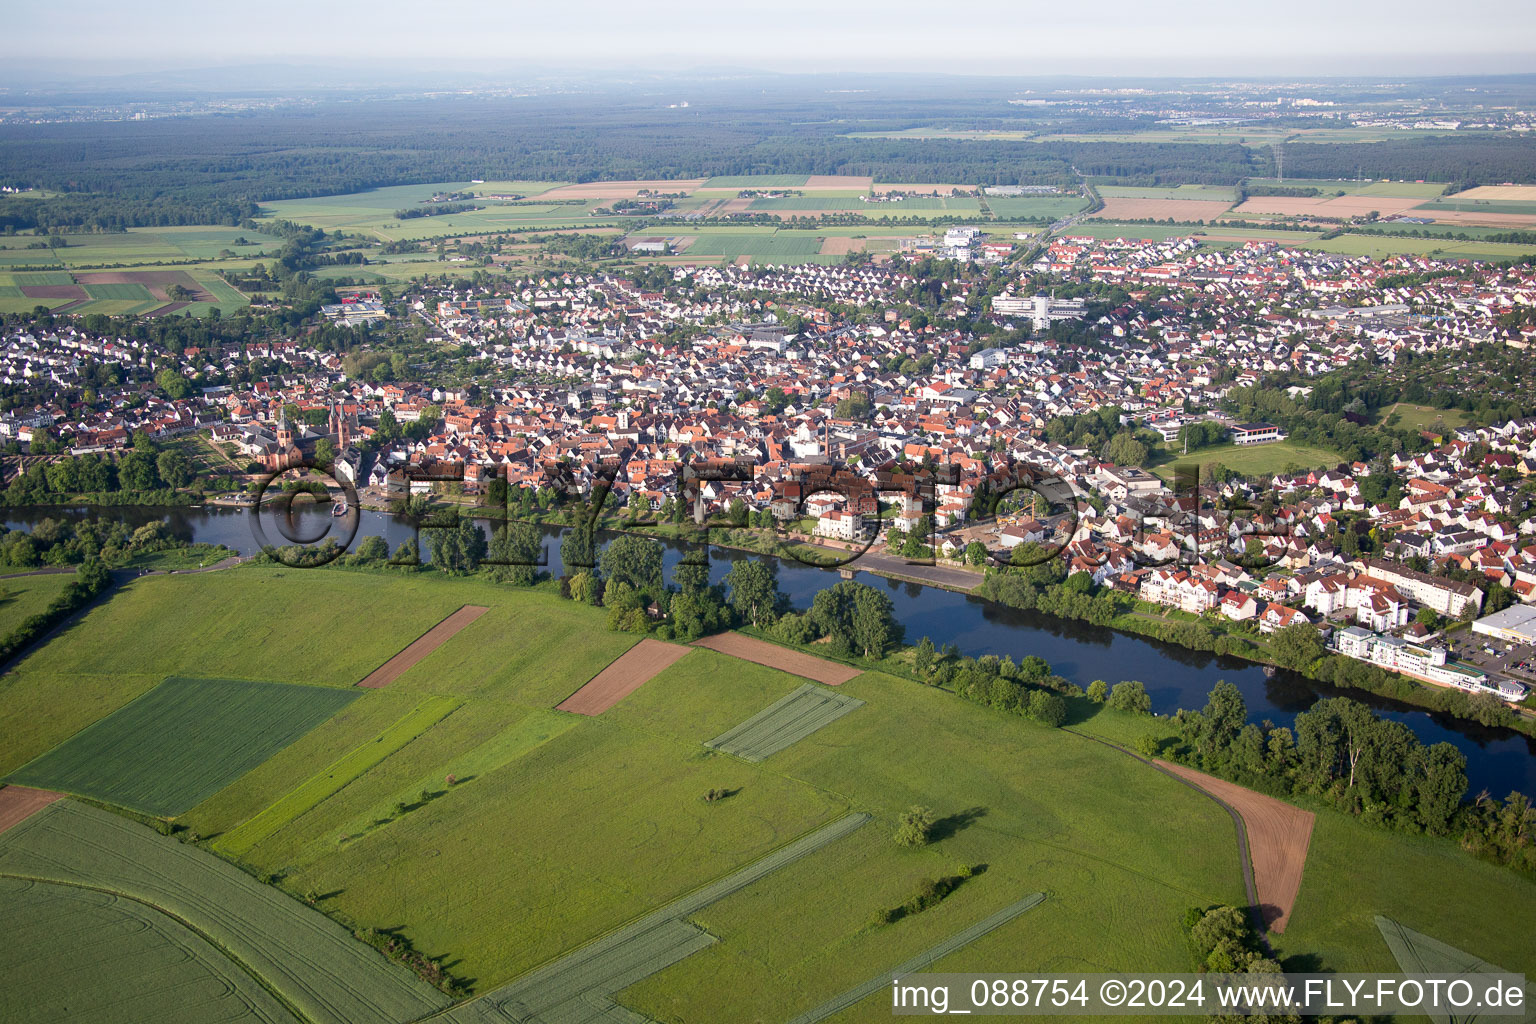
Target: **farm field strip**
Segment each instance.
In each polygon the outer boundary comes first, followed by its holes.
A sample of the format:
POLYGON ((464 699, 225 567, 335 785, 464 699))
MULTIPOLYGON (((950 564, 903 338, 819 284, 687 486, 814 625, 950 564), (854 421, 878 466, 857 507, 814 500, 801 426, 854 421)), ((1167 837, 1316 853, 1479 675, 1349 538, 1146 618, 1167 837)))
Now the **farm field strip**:
POLYGON ((862 674, 862 670, 800 652, 735 632, 729 632, 695 641, 694 645, 803 677, 828 685, 840 685, 862 674))
POLYGON ((864 704, 862 700, 828 691, 811 683, 807 683, 724 734, 706 742, 706 746, 724 751, 751 761, 760 761, 808 736, 864 704))
POLYGON ((448 998, 352 937, 345 928, 199 848, 170 839, 116 815, 70 801, 60 801, 0 836, 0 876, 82 885, 128 897, 173 916, 213 942, 315 1024, 399 1024, 445 1006, 448 998))
POLYGON ((815 1024, 852 1006, 889 985, 892 980, 911 973, 923 970, 940 959, 966 946, 1038 905, 1046 899, 1044 893, 1036 892, 1004 908, 938 944, 909 959, 890 971, 878 975, 811 1010, 796 1016, 788 1024, 815 1024))
POLYGON ((7 785, 0 789, 0 833, 4 832, 62 797, 61 793, 14 785, 7 785))
POLYGON ((600 714, 610 708, 668 667, 690 653, 689 648, 647 637, 641 640, 558 705, 558 710, 589 716, 600 714))
POLYGON ((1373 921, 1403 973, 1416 974, 1503 973, 1503 969, 1469 953, 1455 948, 1432 937, 1408 928, 1392 919, 1377 914, 1373 921))
POLYGON ((1171 762, 1160 762, 1160 767, 1191 783, 1237 811, 1244 823, 1261 917, 1271 932, 1283 935, 1299 892, 1315 818, 1313 813, 1222 779, 1171 762))
POLYGON ((465 605, 438 623, 392 658, 356 684, 364 688, 382 688, 395 680, 489 610, 483 606, 465 605))
MULTIPOLYGON (((530 1011, 578 1011, 577 1017, 554 1016, 537 1018, 553 1023, 592 1020, 590 1009, 584 1017, 579 1011, 593 996, 606 997, 609 993, 595 989, 621 979, 623 988, 714 942, 713 938, 683 920, 689 916, 859 829, 871 819, 867 813, 852 813, 823 826, 715 882, 706 885, 608 935, 574 951, 477 1000, 464 1003, 443 1015, 443 1021, 459 1024, 511 1019, 531 1019, 530 1011)), ((624 1019, 645 1020, 626 1009, 624 1019)))
POLYGON ((220 790, 340 710, 357 695, 344 689, 254 681, 172 677, 13 772, 7 780, 89 797, 152 814, 175 817, 220 790))
POLYGON ((580 719, 549 709, 536 709, 496 735, 449 761, 444 770, 421 776, 350 821, 339 833, 338 842, 363 836, 391 820, 390 816, 396 806, 418 798, 419 794, 441 784, 449 774, 456 779, 455 787, 468 785, 528 754, 577 725, 580 719))
POLYGON ((456 697, 434 696, 424 700, 411 711, 370 740, 349 752, 321 772, 311 777, 258 814, 219 838, 215 845, 229 856, 241 856, 264 839, 313 808, 436 724, 462 704, 456 697))
POLYGON ((74 1021, 80 1024, 115 1024, 166 1019, 167 1007, 174 1006, 176 1024, 231 1024, 248 1020, 268 1024, 299 1024, 298 1020, 255 980, 196 932, 149 906, 119 896, 68 885, 0 878, 0 915, 7 923, 8 952, 0 961, 0 1020, 74 1021))

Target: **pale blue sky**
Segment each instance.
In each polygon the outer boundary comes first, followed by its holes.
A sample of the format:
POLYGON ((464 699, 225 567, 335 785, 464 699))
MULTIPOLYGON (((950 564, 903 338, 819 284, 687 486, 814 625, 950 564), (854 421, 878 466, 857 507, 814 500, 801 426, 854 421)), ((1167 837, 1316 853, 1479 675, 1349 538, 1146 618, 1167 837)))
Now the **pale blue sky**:
POLYGON ((516 69, 531 63, 687 70, 696 67, 778 70, 922 70, 946 73, 1027 74, 1405 75, 1536 71, 1536 3, 1477 0, 1449 4, 1427 0, 1283 0, 1275 5, 1206 0, 1102 0, 1096 3, 1016 2, 981 5, 909 0, 851 3, 840 0, 536 0, 422 0, 209 2, 205 0, 49 0, 8 5, 0 35, 0 56, 27 61, 99 62, 102 71, 159 66, 206 66, 271 61, 302 63, 316 59, 434 61, 516 69))

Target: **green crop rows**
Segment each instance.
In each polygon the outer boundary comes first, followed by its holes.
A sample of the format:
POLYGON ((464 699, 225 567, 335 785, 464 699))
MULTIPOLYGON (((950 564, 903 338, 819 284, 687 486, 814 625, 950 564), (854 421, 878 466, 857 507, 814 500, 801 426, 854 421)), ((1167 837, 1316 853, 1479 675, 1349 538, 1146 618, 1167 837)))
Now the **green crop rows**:
POLYGON ((314 1024, 398 1024, 447 1005, 448 998, 352 937, 340 925, 195 846, 170 839, 116 815, 70 801, 59 801, 0 835, 0 876, 86 886, 133 899, 186 923, 314 1024))
POLYGON ((296 1018, 246 973, 188 927, 146 905, 114 895, 66 885, 0 878, 0 917, 6 921, 8 954, 0 958, 0 1020, 68 1021, 89 1024, 168 1020, 171 1006, 176 1024, 296 1024, 296 1018))
POLYGON ((706 746, 716 748, 751 761, 760 761, 802 739, 862 705, 863 701, 835 693, 813 684, 807 683, 734 728, 707 742, 706 746))
POLYGON ((192 807, 250 770, 352 701, 358 694, 346 690, 249 681, 171 677, 129 704, 87 728, 13 773, 7 781, 86 796, 157 815, 174 816, 192 807))

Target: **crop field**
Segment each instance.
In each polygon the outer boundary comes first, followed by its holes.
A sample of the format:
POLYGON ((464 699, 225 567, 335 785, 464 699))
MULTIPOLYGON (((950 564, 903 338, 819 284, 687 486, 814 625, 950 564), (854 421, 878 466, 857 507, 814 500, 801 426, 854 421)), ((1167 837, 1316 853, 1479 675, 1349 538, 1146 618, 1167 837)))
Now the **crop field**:
POLYGON ((724 751, 750 761, 761 761, 837 720, 862 705, 862 701, 807 683, 734 728, 706 742, 706 746, 724 751))
POLYGON ((1135 220, 1139 219, 1212 220, 1220 216, 1228 210, 1231 202, 1190 199, 1106 198, 1103 208, 1089 216, 1094 220, 1135 220))
POLYGON ((1325 194, 1316 197, 1272 196, 1253 196, 1233 209, 1232 216, 1238 218, 1271 215, 1293 218, 1354 218, 1375 212, 1384 217, 1400 215, 1413 210, 1422 200, 1416 197, 1401 197, 1351 194, 1335 196, 1325 194))
POLYGON ((428 698, 407 714, 367 742, 349 752, 326 769, 312 777, 237 828, 219 837, 218 848, 232 857, 239 857, 276 830, 295 820, 435 725, 460 705, 458 699, 438 696, 428 698))
POLYGON ((746 257, 755 262, 774 262, 799 259, 819 255, 823 236, 810 232, 779 232, 771 234, 724 233, 703 232, 692 234, 679 232, 679 237, 691 239, 684 253, 690 258, 720 258, 735 259, 746 257))
POLYGON ((1215 202, 1224 202, 1229 205, 1236 201, 1236 190, 1229 186, 1194 184, 1184 184, 1171 187, 1145 187, 1102 185, 1097 190, 1102 198, 1175 199, 1215 202))
POLYGON ((1462 201, 1523 201, 1536 202, 1536 186, 1526 185, 1493 185, 1491 186, 1480 186, 1457 193, 1452 198, 1462 201))
POLYGON ((752 199, 749 209, 754 212, 805 213, 853 212, 876 218, 884 216, 929 216, 945 214, 980 215, 980 206, 974 197, 941 197, 921 196, 909 197, 898 201, 868 202, 855 198, 826 198, 815 196, 752 199))
POLYGON ((1392 835, 1334 813, 1317 815, 1304 879, 1288 930, 1273 940, 1279 955, 1310 953, 1335 970, 1396 972, 1400 969, 1374 920, 1380 915, 1465 953, 1529 977, 1536 962, 1536 933, 1521 923, 1529 917, 1533 884, 1509 871, 1465 855, 1455 844, 1426 837, 1392 835), (1361 862, 1373 865, 1369 873, 1357 870, 1361 862))
POLYGON ((1055 220, 1076 213, 1087 206, 1088 201, 1080 196, 1038 197, 985 197, 985 203, 997 220, 1055 220))
POLYGON ((1536 215, 1536 198, 1529 200, 1468 200, 1458 195, 1425 203, 1415 208, 1415 212, 1422 211, 1434 213, 1445 211, 1480 212, 1506 214, 1536 215))
POLYGON ((295 1017, 253 979, 195 932, 168 916, 129 899, 75 887, 0 877, 0 917, 7 922, 7 953, 0 956, 0 1017, 9 1020, 68 1020, 91 1024, 117 1024, 122 1021, 165 1019, 167 1006, 174 1006, 177 1024, 221 1024, 228 1021, 297 1024, 295 1017))
POLYGON ((214 260, 227 252, 245 260, 269 256, 281 249, 282 241, 275 236, 236 227, 195 227, 131 228, 121 232, 66 234, 59 236, 63 244, 53 248, 30 249, 26 247, 38 240, 30 236, 0 237, 0 270, 16 266, 57 265, 72 269, 131 268, 136 266, 214 260))
POLYGON ((729 175, 712 177, 704 181, 701 187, 707 189, 754 189, 789 187, 803 187, 807 181, 807 175, 787 174, 767 174, 763 175, 729 175))
POLYGON ((1445 183, 1405 181, 1361 181, 1346 179, 1278 179, 1254 178, 1249 180, 1251 185, 1283 186, 1290 188, 1315 188, 1325 196, 1337 193, 1360 196, 1416 197, 1424 200, 1439 196, 1444 192, 1445 183))
POLYGON ((126 706, 81 731, 66 742, 12 773, 7 781, 81 795, 157 815, 174 817, 205 799, 345 706, 355 696, 337 689, 235 680, 172 677, 126 706))
POLYGON ((789 1024, 816 1024, 855 1005, 906 975, 925 970, 942 958, 956 952, 1043 902, 1046 897, 1044 893, 1033 893, 916 955, 893 969, 883 972, 816 1007, 793 1018, 789 1024))
POLYGON ((831 686, 839 685, 860 674, 859 670, 829 659, 820 658, 736 632, 730 632, 701 639, 696 644, 746 661, 769 666, 831 686))
POLYGON ((29 617, 42 613, 53 600, 60 596, 74 578, 73 573, 51 573, 19 577, 0 581, 0 637, 7 636, 29 617))
POLYGON ((91 888, 131 899, 187 924, 257 975, 267 986, 316 1024, 397 1024, 446 1005, 447 998, 353 938, 340 925, 195 846, 176 841, 113 814, 70 801, 59 801, 0 836, 0 876, 21 877, 91 888))
POLYGON ((228 313, 247 305, 250 300, 219 277, 210 265, 151 269, 153 262, 122 270, 82 269, 75 271, 4 271, 0 262, 0 312, 30 312, 37 304, 76 314, 102 313, 106 314, 180 312, 205 315, 214 308, 228 313), (190 301, 171 301, 165 289, 174 283, 193 293, 190 301))

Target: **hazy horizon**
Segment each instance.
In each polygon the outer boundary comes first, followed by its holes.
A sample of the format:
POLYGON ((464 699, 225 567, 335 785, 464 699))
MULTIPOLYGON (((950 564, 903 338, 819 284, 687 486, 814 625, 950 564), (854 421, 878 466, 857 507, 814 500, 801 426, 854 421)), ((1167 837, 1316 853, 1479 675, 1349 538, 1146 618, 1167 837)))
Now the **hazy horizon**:
POLYGON ((1536 5, 1472 0, 1450 15, 1422 0, 1347 5, 1295 0, 1278 19, 1268 12, 1199 0, 1172 12, 1127 0, 1110 0, 1088 9, 1008 7, 987 16, 936 14, 932 5, 893 0, 877 8, 827 0, 782 0, 768 10, 734 11, 723 4, 686 0, 661 7, 615 6, 602 0, 570 0, 558 6, 493 4, 455 0, 424 6, 395 0, 319 5, 276 0, 253 10, 163 0, 130 6, 98 0, 68 0, 51 5, 26 5, 11 11, 1 49, 13 80, 183 72, 266 64, 375 68, 383 61, 417 73, 443 61, 443 72, 516 78, 520 71, 747 72, 906 72, 988 76, 1079 75, 1086 77, 1242 77, 1501 74, 1536 73, 1536 53, 1512 49, 1511 40, 1536 38, 1536 5))

